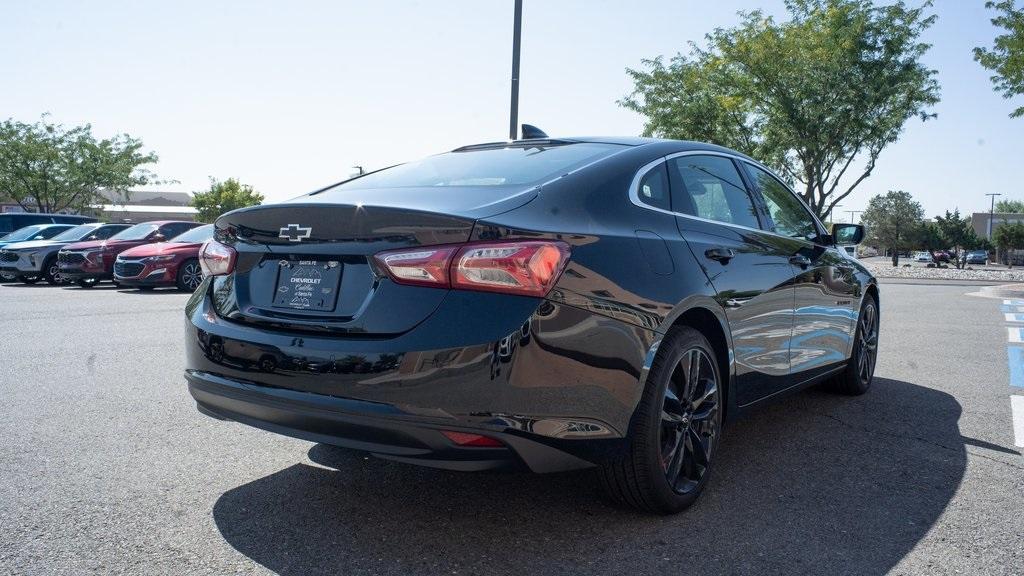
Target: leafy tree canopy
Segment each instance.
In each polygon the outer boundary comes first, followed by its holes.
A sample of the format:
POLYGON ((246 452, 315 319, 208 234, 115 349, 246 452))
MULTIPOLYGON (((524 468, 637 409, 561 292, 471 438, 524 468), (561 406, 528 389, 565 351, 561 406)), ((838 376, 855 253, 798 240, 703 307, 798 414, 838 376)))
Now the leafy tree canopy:
POLYGON ((1024 213, 1024 201, 1018 200, 1000 200, 995 203, 994 211, 998 213, 1024 213))
POLYGON ((869 241, 892 251, 893 266, 898 265, 898 252, 912 247, 915 243, 915 236, 919 231, 924 212, 919 202, 915 201, 910 194, 904 191, 890 191, 886 194, 873 196, 861 217, 861 223, 866 227, 869 241))
POLYGON ((9 197, 24 209, 42 212, 77 211, 103 201, 99 190, 108 189, 126 198, 130 188, 154 182, 154 175, 145 167, 158 161, 156 153, 142 151, 142 141, 125 134, 98 140, 93 136, 90 124, 69 128, 49 122, 45 114, 38 123, 28 124, 9 119, 0 124, 0 193, 9 197))
POLYGON ((197 220, 204 222, 212 223, 218 216, 235 209, 261 204, 264 199, 263 195, 255 191, 251 186, 243 184, 231 177, 222 182, 210 177, 210 188, 205 191, 193 193, 192 205, 198 210, 197 220))
POLYGON ((969 217, 961 217, 958 209, 951 213, 947 210, 944 216, 936 216, 935 225, 940 235, 943 249, 948 248, 953 248, 954 263, 959 269, 965 264, 960 257, 962 250, 971 250, 981 245, 981 241, 974 231, 969 217))
MULTIPOLYGON (((1024 94, 1024 10, 1016 8, 1014 0, 1003 0, 996 2, 992 1, 986 2, 986 7, 997 11, 999 15, 991 19, 991 23, 1005 32, 995 37, 993 48, 974 48, 974 58, 985 68, 993 72, 991 79, 997 90, 1007 99, 1024 94)), ((1013 117, 1024 117, 1024 105, 1015 109, 1009 116, 1013 117)))
POLYGON ((931 119, 929 108, 940 100, 936 73, 919 61, 931 46, 920 41, 920 36, 934 21, 930 0, 913 9, 901 0, 887 6, 876 6, 869 0, 786 0, 790 21, 778 22, 760 11, 742 12, 740 25, 710 32, 705 48, 692 43, 689 55, 677 54, 667 65, 661 57, 642 61, 641 69, 627 69, 635 90, 619 104, 646 116, 644 135, 713 142, 742 151, 767 163, 799 186, 802 197, 820 215, 826 214, 871 174, 882 150, 897 139, 909 118, 931 119))

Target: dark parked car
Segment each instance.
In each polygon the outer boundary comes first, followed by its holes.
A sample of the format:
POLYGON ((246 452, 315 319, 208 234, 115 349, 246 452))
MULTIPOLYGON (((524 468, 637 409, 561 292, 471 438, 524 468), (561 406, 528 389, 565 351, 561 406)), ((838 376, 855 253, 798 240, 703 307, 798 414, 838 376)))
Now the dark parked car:
POLYGON ((130 224, 87 223, 69 228, 48 240, 36 240, 13 243, 0 249, 0 276, 31 284, 44 280, 51 284, 59 284, 63 282, 57 263, 58 252, 64 246, 78 242, 104 240, 130 227, 130 224))
POLYGON ((167 241, 139 246, 120 253, 117 257, 114 267, 114 281, 124 286, 136 287, 140 289, 150 289, 163 286, 173 286, 184 291, 194 291, 203 279, 198 259, 199 250, 204 242, 212 238, 213 232, 213 224, 193 228, 167 241))
POLYGON ((186 380, 201 412, 292 436, 352 448, 403 462, 467 471, 522 467, 538 472, 597 467, 609 492, 626 503, 657 512, 677 512, 693 502, 706 484, 718 453, 722 422, 772 398, 822 381, 843 394, 864 394, 871 384, 877 349, 879 292, 872 274, 836 246, 858 244, 864 232, 859 225, 836 224, 830 233, 781 180, 755 161, 731 150, 702 143, 633 138, 534 139, 476 145, 365 175, 283 203, 236 210, 217 219, 215 237, 200 252, 206 278, 186 306, 186 380))
POLYGON ((84 288, 89 288, 101 281, 113 278, 113 268, 117 255, 128 249, 145 244, 165 241, 201 224, 185 221, 155 221, 137 224, 120 232, 106 240, 100 240, 71 244, 64 247, 58 253, 58 270, 67 283, 75 283, 84 288))
POLYGON ((27 226, 43 224, 70 224, 75 225, 90 222, 95 222, 96 218, 83 216, 59 214, 31 213, 32 212, 10 212, 8 213, 0 213, 0 235, 5 235, 27 226))

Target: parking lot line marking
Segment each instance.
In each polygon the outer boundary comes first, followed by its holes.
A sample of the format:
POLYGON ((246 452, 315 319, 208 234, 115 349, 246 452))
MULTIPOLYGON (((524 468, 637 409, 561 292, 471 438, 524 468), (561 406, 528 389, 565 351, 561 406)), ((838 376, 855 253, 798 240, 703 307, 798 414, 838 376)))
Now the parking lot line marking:
POLYGON ((1003 302, 1004 305, 1017 306, 1024 306, 1024 300, 1020 300, 1004 299, 1003 302))
POLYGON ((1008 335, 1008 341, 1012 343, 1024 343, 1024 329, 1017 327, 1007 327, 1008 335))
POLYGON ((1024 396, 1016 395, 1011 395, 1011 407, 1015 442, 1015 446, 1024 448, 1024 396))
POLYGON ((1017 322, 1019 323, 1024 322, 1024 314, 1016 313, 1006 313, 1004 314, 1006 322, 1017 322))
POLYGON ((1024 348, 1013 346, 1007 346, 1008 356, 1008 360, 1011 386, 1024 388, 1024 348))

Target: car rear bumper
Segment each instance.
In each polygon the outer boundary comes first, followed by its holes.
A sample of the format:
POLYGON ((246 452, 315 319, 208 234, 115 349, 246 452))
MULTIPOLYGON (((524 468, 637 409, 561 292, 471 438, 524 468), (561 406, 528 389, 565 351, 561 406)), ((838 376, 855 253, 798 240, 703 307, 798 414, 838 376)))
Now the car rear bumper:
POLYGON ((576 308, 545 302, 519 320, 510 332, 499 317, 462 317, 463 325, 453 324, 444 306, 409 333, 386 339, 360 339, 293 333, 221 319, 213 312, 201 286, 187 308, 185 377, 200 412, 295 437, 366 451, 387 458, 451 469, 476 470, 523 466, 538 473, 589 467, 622 448, 630 420, 641 395, 643 367, 656 333, 576 308), (462 447, 448 440, 441 431, 477 433, 500 441, 505 448, 462 447), (481 334, 484 323, 500 331, 479 344, 465 343, 466 334, 481 334), (439 331, 428 340, 437 347, 422 351, 423 332, 439 331))

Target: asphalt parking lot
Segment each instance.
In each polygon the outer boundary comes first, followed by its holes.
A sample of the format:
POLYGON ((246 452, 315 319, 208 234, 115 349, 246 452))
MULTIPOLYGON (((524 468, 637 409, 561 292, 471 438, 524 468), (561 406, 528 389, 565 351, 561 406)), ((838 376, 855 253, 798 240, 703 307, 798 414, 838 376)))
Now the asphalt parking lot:
POLYGON ((883 284, 880 355, 874 388, 865 397, 844 398, 813 390, 794 395, 726 428, 713 482, 693 509, 673 517, 650 517, 607 503, 589 472, 542 476, 526 474, 462 474, 406 466, 206 418, 196 412, 183 381, 182 308, 188 296, 177 293, 0 285, 3 319, 0 430, 0 572, 15 574, 228 574, 233 573, 326 574, 622 574, 626 573, 785 574, 1020 574, 1024 565, 1024 459, 1013 441, 1003 301, 964 295, 978 289, 970 286, 883 284))

